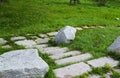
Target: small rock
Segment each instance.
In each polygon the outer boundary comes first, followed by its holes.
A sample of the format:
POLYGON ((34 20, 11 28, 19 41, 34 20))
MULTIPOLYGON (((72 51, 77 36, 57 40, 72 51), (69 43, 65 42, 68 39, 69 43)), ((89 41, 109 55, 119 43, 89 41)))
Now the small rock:
POLYGON ((47 38, 48 36, 45 34, 39 34, 39 36, 43 38, 47 38))
POLYGON ((39 38, 35 40, 37 44, 48 43, 48 41, 51 39, 47 38, 43 38, 45 39, 39 38))
POLYGON ((31 48, 35 45, 37 44, 32 40, 21 40, 23 41, 18 41, 14 42, 18 45, 23 46, 26 48, 31 48))
POLYGON ((24 36, 20 36, 16 37, 12 37, 11 40, 13 41, 17 40, 21 40, 26 39, 24 36))
POLYGON ((4 45, 6 46, 2 46, 2 48, 13 48, 9 45, 4 45))
POLYGON ((116 53, 120 54, 120 35, 108 48, 108 50, 116 53))
POLYGON ((78 27, 75 28, 78 30, 84 30, 82 28, 78 27))
POLYGON ((88 26, 84 26, 83 28, 88 29, 89 27, 88 26))
POLYGON ((6 44, 7 42, 5 39, 1 38, 0 39, 0 44, 6 44))
POLYGON ((55 37, 54 40, 55 42, 59 44, 60 43, 69 43, 70 41, 75 39, 75 37, 76 29, 72 27, 68 26, 67 26, 63 28, 62 28, 55 37))
POLYGON ((40 57, 39 56, 38 51, 35 49, 27 49, 23 50, 18 50, 12 51, 5 53, 4 54, 0 56, 0 78, 35 78, 39 77, 44 78, 45 74, 48 72, 49 68, 48 64, 40 57))

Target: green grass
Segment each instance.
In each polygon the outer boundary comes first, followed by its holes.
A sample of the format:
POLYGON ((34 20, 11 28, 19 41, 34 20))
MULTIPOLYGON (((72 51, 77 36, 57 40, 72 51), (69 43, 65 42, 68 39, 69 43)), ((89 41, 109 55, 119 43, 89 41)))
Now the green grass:
POLYGON ((81 0, 81 4, 77 5, 71 5, 67 4, 70 2, 67 0, 30 0, 32 1, 24 0, 19 0, 21 1, 15 0, 8 0, 8 2, 0 3, 0 34, 1 32, 0 37, 2 37, 14 35, 20 35, 28 33, 45 33, 51 31, 57 30, 66 25, 78 26, 89 25, 87 26, 95 25, 93 26, 103 25, 108 27, 115 26, 120 26, 120 22, 119 20, 115 20, 115 18, 120 18, 120 9, 117 1, 113 1, 109 2, 106 6, 102 7, 97 6, 95 2, 91 0, 81 0))

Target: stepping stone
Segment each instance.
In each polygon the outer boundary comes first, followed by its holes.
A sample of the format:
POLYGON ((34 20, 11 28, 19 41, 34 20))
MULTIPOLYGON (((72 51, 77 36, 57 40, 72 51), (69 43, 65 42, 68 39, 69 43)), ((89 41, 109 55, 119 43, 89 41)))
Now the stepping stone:
POLYGON ((97 75, 89 75, 88 78, 101 78, 101 76, 97 75))
POLYGON ((0 44, 6 44, 7 42, 5 39, 1 38, 0 39, 0 44))
POLYGON ((100 26, 97 27, 101 28, 105 28, 106 27, 100 26))
POLYGON ((95 60, 88 61, 88 64, 92 66, 93 67, 104 67, 105 64, 108 64, 113 67, 117 66, 119 62, 109 57, 101 57, 103 58, 93 59, 95 60))
POLYGON ((38 39, 40 37, 35 36, 31 36, 32 39, 38 39))
POLYGON ((24 46, 26 48, 31 48, 35 45, 37 44, 32 40, 23 40, 21 41, 16 41, 15 44, 22 46, 24 46))
POLYGON ((82 62, 81 63, 73 64, 72 65, 60 68, 54 70, 55 75, 56 73, 57 78, 65 78, 65 76, 73 76, 70 78, 81 75, 88 72, 88 71, 92 71, 91 70, 90 66, 82 62))
POLYGON ((48 43, 48 41, 51 39, 47 38, 43 38, 45 39, 39 38, 35 40, 37 44, 48 43))
POLYGON ((48 44, 43 44, 39 45, 34 45, 33 49, 34 48, 35 48, 39 50, 41 52, 45 51, 44 50, 44 48, 48 47, 48 44))
POLYGON ((64 47, 66 48, 54 47, 47 47, 46 49, 45 47, 43 53, 52 54, 52 55, 60 53, 58 54, 63 53, 69 50, 67 49, 69 48, 64 47))
POLYGON ((77 27, 75 28, 78 30, 83 30, 83 28, 77 27))
POLYGON ((11 40, 13 41, 17 40, 21 40, 26 39, 24 36, 20 36, 16 37, 12 37, 11 40))
POLYGON ((92 57, 92 55, 88 53, 87 53, 85 54, 84 54, 76 56, 66 58, 58 60, 55 61, 56 64, 60 65, 69 63, 73 63, 83 61, 88 59, 92 57))
POLYGON ((57 54, 50 56, 52 59, 59 59, 69 56, 73 56, 78 55, 82 52, 78 51, 72 51, 68 52, 59 54, 57 54))
POLYGON ((111 75, 113 75, 112 72, 110 72, 106 74, 105 75, 106 78, 111 78, 111 75))
POLYGON ((83 28, 88 29, 89 27, 88 26, 84 26, 83 28))
POLYGON ((49 37, 45 34, 39 34, 40 37, 44 38, 49 37))
POLYGON ((57 35, 58 32, 51 32, 46 34, 50 35, 48 36, 53 36, 57 35))
POLYGON ((2 48, 12 48, 12 46, 8 45, 4 45, 6 46, 2 46, 2 48))

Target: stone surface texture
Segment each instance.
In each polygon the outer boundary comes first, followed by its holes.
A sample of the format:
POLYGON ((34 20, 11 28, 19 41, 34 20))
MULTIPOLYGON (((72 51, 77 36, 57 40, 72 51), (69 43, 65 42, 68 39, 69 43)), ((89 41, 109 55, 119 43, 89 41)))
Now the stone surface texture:
POLYGON ((35 40, 37 44, 48 43, 48 41, 51 39, 47 38, 43 38, 45 39, 39 38, 35 40))
POLYGON ((50 35, 48 36, 53 36, 57 35, 58 32, 51 32, 46 34, 50 35))
POLYGON ((24 36, 20 36, 16 37, 12 37, 11 40, 13 41, 17 40, 21 40, 26 39, 24 36))
POLYGON ((89 75, 88 78, 101 78, 101 76, 94 74, 96 75, 89 75))
POLYGON ((76 56, 70 57, 58 60, 55 61, 55 63, 57 63, 59 65, 70 63, 73 63, 81 61, 86 60, 92 57, 92 55, 88 53, 84 54, 83 54, 76 56))
POLYGON ((106 65, 104 64, 108 64, 113 67, 114 67, 118 65, 119 61, 117 61, 109 57, 103 57, 101 58, 100 58, 88 61, 88 64, 94 67, 102 67, 106 65))
POLYGON ((72 27, 68 26, 67 26, 63 28, 62 28, 55 37, 54 40, 55 42, 59 44, 62 43, 69 43, 70 41, 75 39, 75 37, 76 29, 72 27))
POLYGON ((68 66, 61 68, 55 69, 54 72, 58 78, 65 78, 66 75, 73 76, 71 78, 75 76, 81 75, 88 72, 88 71, 92 71, 91 70, 90 66, 82 62, 80 63, 79 63, 68 66))
POLYGON ((5 40, 6 39, 1 38, 0 39, 0 44, 4 44, 8 42, 5 40))
POLYGON ((120 54, 120 35, 108 48, 108 50, 116 53, 120 54))
POLYGON ((38 51, 35 49, 25 49, 23 50, 18 50, 12 51, 5 53, 4 54, 0 56, 0 78, 35 78, 39 77, 44 78, 44 76, 49 69, 48 64, 40 57, 39 56, 38 51))
POLYGON ((37 44, 32 40, 23 40, 21 41, 16 41, 15 44, 22 46, 24 46, 26 48, 31 48, 35 45, 37 44))

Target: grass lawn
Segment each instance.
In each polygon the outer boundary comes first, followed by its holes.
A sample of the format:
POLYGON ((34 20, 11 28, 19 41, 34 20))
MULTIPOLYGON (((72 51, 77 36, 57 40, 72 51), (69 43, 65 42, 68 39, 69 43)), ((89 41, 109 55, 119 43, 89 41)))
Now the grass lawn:
MULTIPOLYGON (((69 25, 76 27, 89 26, 104 26, 107 28, 101 29, 98 28, 94 29, 86 29, 82 31, 77 32, 75 40, 69 44, 63 44, 58 46, 64 47, 63 46, 67 47, 71 50, 79 50, 83 52, 81 53, 89 52, 95 57, 93 58, 97 58, 108 55, 120 61, 120 56, 107 51, 107 47, 113 42, 113 40, 120 36, 120 27, 119 29, 120 24, 120 20, 116 20, 116 18, 120 18, 120 0, 109 1, 106 5, 107 6, 99 6, 92 0, 81 0, 81 4, 77 5, 69 5, 69 0, 21 0, 8 0, 8 2, 6 2, 0 3, 0 37, 2 37, 10 41, 9 43, 14 47, 11 49, 2 49, 0 44, 0 54, 10 50, 21 49, 24 47, 17 46, 12 43, 9 39, 11 36, 16 36, 21 35, 25 36, 27 34, 31 34, 46 33, 52 31, 56 31, 60 29, 60 28, 64 26, 69 25)), ((54 61, 47 56, 49 55, 40 54, 40 55, 43 59, 47 61, 51 68, 49 72, 46 76, 46 78, 55 78, 54 73, 53 75, 52 69, 59 67, 54 63, 54 61)), ((118 74, 115 73, 117 76, 113 76, 113 78, 117 78, 118 74)), ((77 77, 80 78, 86 78, 84 77, 77 77)), ((51 45, 54 44, 53 42, 51 45)), ((92 72, 94 72, 97 70, 95 69, 96 70, 92 72)), ((100 68, 98 71, 101 70, 100 68)))

